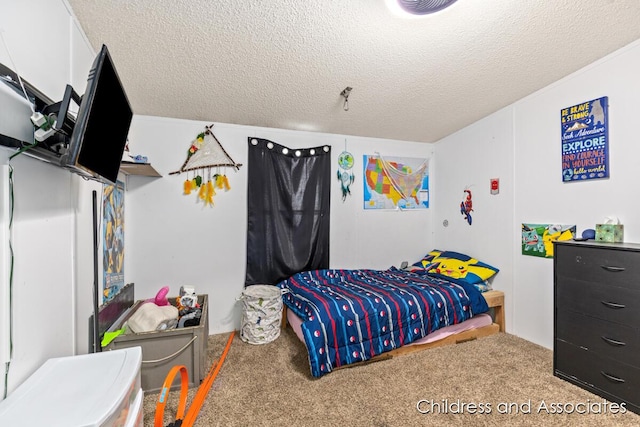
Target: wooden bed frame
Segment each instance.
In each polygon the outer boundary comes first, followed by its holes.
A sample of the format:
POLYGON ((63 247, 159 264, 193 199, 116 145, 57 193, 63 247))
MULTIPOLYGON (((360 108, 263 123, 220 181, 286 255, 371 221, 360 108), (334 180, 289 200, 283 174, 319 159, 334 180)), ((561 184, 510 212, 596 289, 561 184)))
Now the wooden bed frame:
MULTIPOLYGON (((384 353, 378 356, 385 356, 392 357, 395 355, 401 355, 432 348, 448 345, 461 343, 492 335, 501 332, 505 332, 504 305, 504 292, 492 290, 483 293, 489 307, 494 310, 494 322, 490 325, 454 334, 439 340, 423 344, 410 345, 397 348, 387 353, 384 353)), ((375 359, 376 355, 371 360, 375 359)))
MULTIPOLYGON (((438 347, 466 342, 495 334, 499 332, 505 332, 504 295, 502 291, 493 290, 482 293, 490 309, 493 309, 493 323, 483 327, 465 331, 449 336, 439 340, 423 344, 410 345, 397 348, 393 350, 378 355, 368 360, 349 365, 344 365, 334 369, 338 369, 347 368, 373 362, 390 359, 395 356, 403 355, 415 352, 438 347)), ((287 307, 283 306, 282 326, 285 328, 287 324, 287 307)))

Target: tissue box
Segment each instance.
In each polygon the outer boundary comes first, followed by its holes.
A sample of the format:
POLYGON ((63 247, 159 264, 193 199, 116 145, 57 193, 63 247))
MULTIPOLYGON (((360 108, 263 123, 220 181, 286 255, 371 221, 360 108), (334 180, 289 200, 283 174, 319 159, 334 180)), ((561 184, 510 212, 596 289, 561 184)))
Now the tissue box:
POLYGON ((624 225, 620 224, 596 224, 595 233, 595 240, 605 242, 623 242, 624 225))

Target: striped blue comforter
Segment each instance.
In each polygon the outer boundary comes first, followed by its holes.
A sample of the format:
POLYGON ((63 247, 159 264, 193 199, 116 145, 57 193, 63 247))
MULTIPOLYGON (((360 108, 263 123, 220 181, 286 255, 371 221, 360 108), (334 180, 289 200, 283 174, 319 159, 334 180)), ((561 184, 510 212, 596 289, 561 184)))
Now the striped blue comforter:
POLYGON ((370 359, 374 356, 397 348, 421 338, 442 327, 459 323, 488 310, 487 304, 481 293, 472 285, 461 285, 438 278, 406 272, 392 267, 388 270, 317 270, 298 273, 279 283, 279 287, 288 291, 282 298, 286 306, 303 319, 302 330, 309 355, 311 372, 314 377, 319 377, 340 366, 370 359))

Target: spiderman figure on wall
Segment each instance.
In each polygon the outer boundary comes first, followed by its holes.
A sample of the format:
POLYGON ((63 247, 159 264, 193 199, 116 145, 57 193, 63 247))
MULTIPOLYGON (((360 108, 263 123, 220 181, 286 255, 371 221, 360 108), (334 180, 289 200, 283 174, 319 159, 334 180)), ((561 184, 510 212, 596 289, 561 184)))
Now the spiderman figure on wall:
POLYGON ((468 223, 470 226, 472 223, 471 211, 473 211, 472 206, 472 194, 470 190, 466 189, 464 191, 466 194, 467 192, 466 199, 461 202, 460 207, 461 214, 464 215, 464 218, 468 223))

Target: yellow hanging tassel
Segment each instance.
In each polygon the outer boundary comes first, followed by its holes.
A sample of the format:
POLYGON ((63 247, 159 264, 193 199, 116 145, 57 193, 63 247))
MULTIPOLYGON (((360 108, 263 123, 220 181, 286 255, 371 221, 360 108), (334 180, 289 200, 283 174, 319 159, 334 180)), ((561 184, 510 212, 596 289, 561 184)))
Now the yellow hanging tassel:
POLYGON ((206 194, 205 205, 209 204, 213 206, 213 196, 216 194, 213 185, 209 180, 206 185, 206 194))
POLYGON ((223 175, 223 183, 225 191, 231 190, 230 189, 230 187, 228 179, 226 175, 223 175))
POLYGON ((206 187, 205 185, 201 185, 199 190, 198 195, 199 199, 203 200, 204 202, 206 199, 206 187))
POLYGON ((192 187, 192 181, 190 180, 186 180, 184 183, 184 193, 185 195, 189 195, 191 193, 192 187))

